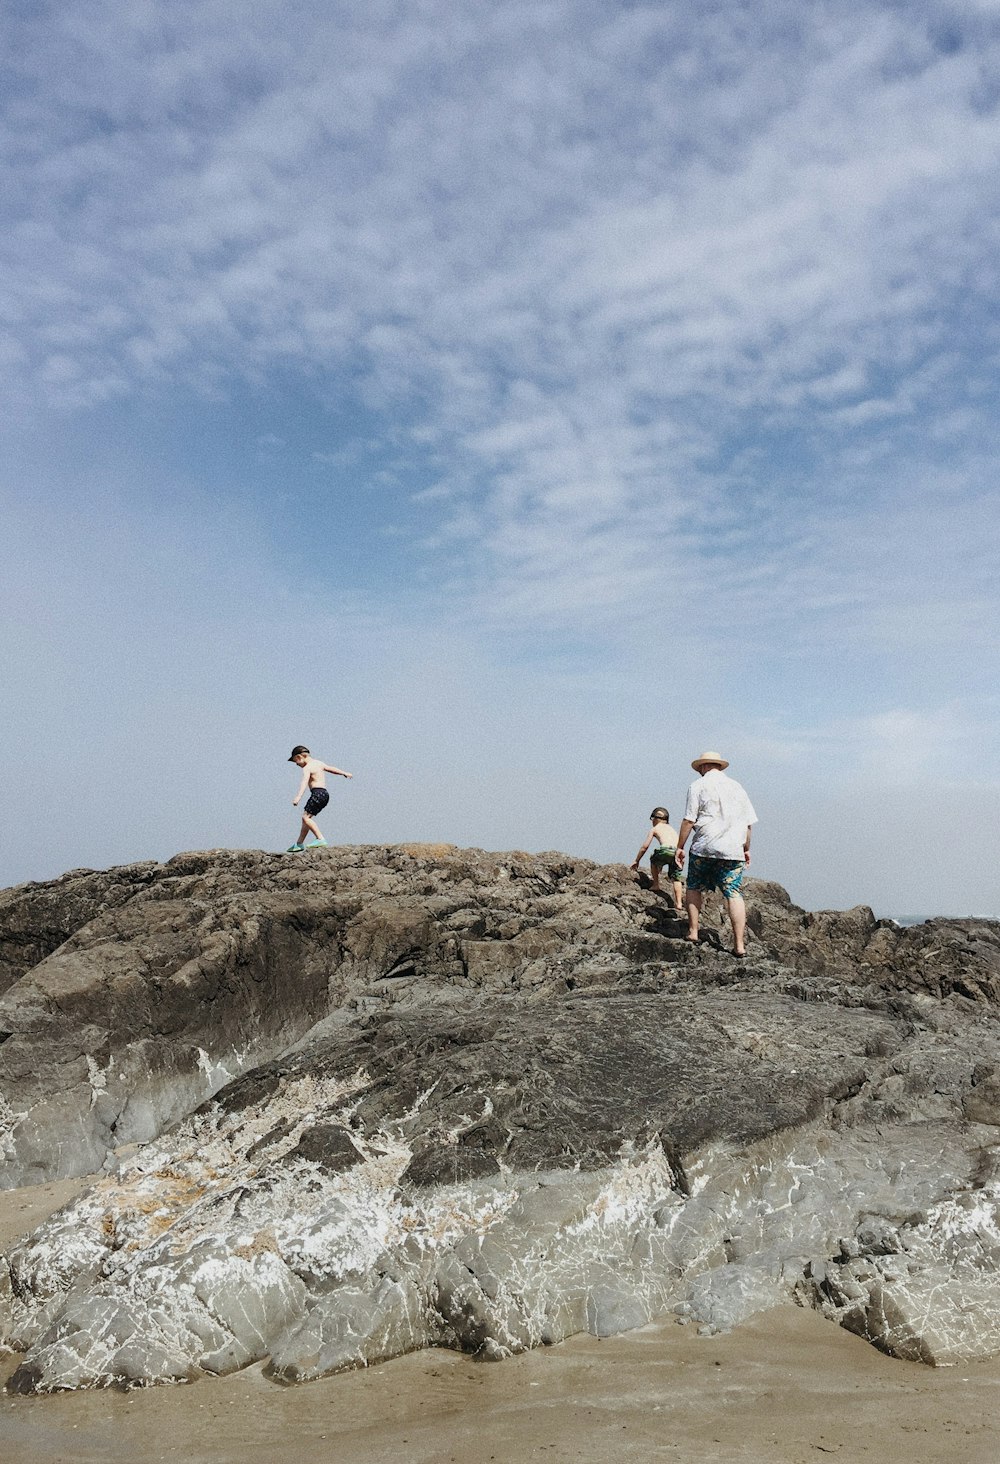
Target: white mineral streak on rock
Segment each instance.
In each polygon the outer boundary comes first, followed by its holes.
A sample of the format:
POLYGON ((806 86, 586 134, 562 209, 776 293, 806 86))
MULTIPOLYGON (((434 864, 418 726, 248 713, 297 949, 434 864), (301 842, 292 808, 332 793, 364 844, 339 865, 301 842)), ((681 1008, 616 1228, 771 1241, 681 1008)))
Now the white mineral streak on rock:
POLYGON ((199 1046, 197 1050, 198 1054, 198 1068, 206 1077, 206 1096, 214 1095, 227 1083, 231 1081, 244 1070, 248 1056, 246 1051, 240 1052, 234 1049, 230 1061, 230 1066, 220 1057, 213 1059, 205 1049, 199 1046))
POLYGON ((107 1074, 110 1069, 101 1069, 89 1054, 86 1059, 89 1079, 92 1090, 90 1104, 91 1108, 97 1103, 101 1095, 107 1092, 107 1074))
POLYGON ((13 1132, 18 1122, 25 1116, 23 1111, 15 1111, 4 1096, 0 1092, 0 1163, 9 1163, 16 1149, 13 1140, 13 1132))
POLYGON ((674 1187, 676 1180, 661 1148, 657 1147, 637 1153, 631 1150, 622 1151, 622 1168, 615 1171, 609 1181, 599 1188, 587 1213, 566 1229, 567 1237, 581 1237, 600 1228, 609 1231, 615 1228, 635 1226, 651 1218, 651 1211, 674 1187))
MULTIPOLYGON (((436 1187, 404 1203, 396 1183, 410 1155, 384 1135, 385 1152, 373 1152, 342 1175, 323 1175, 309 1162, 275 1163, 273 1153, 252 1183, 229 1183, 236 1145, 244 1156, 254 1140, 253 1122, 231 1127, 209 1112, 188 1121, 189 1148, 176 1147, 167 1165, 153 1144, 39 1232, 16 1263, 37 1267, 29 1292, 37 1301, 46 1290, 64 1304, 36 1308, 35 1336, 22 1376, 40 1390, 185 1379, 200 1371, 230 1371, 272 1353, 275 1376, 299 1378, 382 1359, 434 1340, 499 1357, 589 1326, 603 1335, 649 1318, 651 1306, 631 1256, 637 1226, 650 1226, 673 1177, 659 1150, 625 1159, 613 1172, 581 1177, 571 1171, 498 1185, 478 1182, 436 1187), (69 1232, 80 1238, 73 1256, 57 1255, 69 1232), (455 1284, 456 1274, 468 1282, 468 1296, 455 1284)), ((286 1159, 306 1118, 301 1117, 277 1143, 286 1159)), ((19 1345, 25 1347, 31 1326, 21 1306, 19 1345)))
MULTIPOLYGON (((624 1154, 613 1170, 581 1175, 572 1171, 437 1187, 405 1202, 396 1186, 410 1153, 390 1132, 370 1137, 357 1163, 338 1176, 289 1157, 314 1110, 354 1091, 350 1084, 332 1095, 309 1078, 296 1081, 267 1112, 267 1126, 286 1116, 290 1125, 267 1145, 259 1169, 247 1169, 247 1154, 266 1137, 253 1110, 232 1120, 212 1109, 191 1119, 169 1156, 151 1145, 51 1223, 10 1262, 17 1293, 33 1299, 38 1339, 27 1360, 33 1386, 43 1389, 183 1379, 201 1371, 229 1371, 270 1354, 272 1375, 294 1381, 384 1359, 429 1343, 459 1346, 493 1359, 585 1329, 602 1336, 639 1325, 670 1303, 711 1331, 790 1298, 813 1257, 829 1257, 873 1199, 903 1210, 924 1190, 934 1165, 918 1151, 902 1166, 897 1142, 890 1172, 870 1145, 800 1132, 738 1153, 717 1147, 691 1166, 694 1195, 676 1194, 672 1169, 658 1147, 624 1154), (53 1304, 86 1271, 96 1279, 54 1313, 53 1304)), ((902 1355, 944 1360, 943 1319, 962 1312, 985 1338, 983 1308, 967 1288, 953 1303, 945 1291, 955 1276, 925 1269, 914 1281, 911 1260, 896 1255, 850 1261, 842 1288, 844 1302, 864 1316, 864 1334, 902 1355)), ((932 1208, 923 1227, 911 1227, 907 1253, 970 1243, 1000 1247, 995 1193, 969 1207, 951 1199, 932 1208)))
MULTIPOLYGON (((376 1362, 425 1345, 455 1346, 492 1360, 587 1329, 600 1337, 636 1327, 670 1306, 708 1331, 727 1329, 778 1303, 808 1301, 895 1355, 940 1362, 1000 1351, 994 1280, 1000 1260, 1000 1183, 962 1193, 983 1152, 985 1129, 973 1130, 967 1152, 954 1152, 954 1130, 926 1123, 883 1134, 801 1127, 742 1149, 715 1143, 688 1164, 689 1195, 658 1144, 623 1148, 615 1164, 602 1170, 511 1173, 416 1189, 399 1187, 412 1155, 406 1129, 427 1096, 420 1093, 406 1113, 365 1134, 350 1125, 366 1076, 360 1072, 347 1081, 297 1076, 237 1114, 214 1102, 135 1154, 13 1252, 0 1276, 0 1328, 9 1345, 27 1353, 14 1385, 39 1390, 186 1380, 204 1372, 228 1372, 269 1356, 271 1376, 293 1382, 376 1362), (342 1134, 347 1158, 335 1172, 303 1156, 299 1142, 324 1125, 342 1134)), ((452 1124, 456 1136, 486 1115, 481 1110, 452 1124)))
MULTIPOLYGON (((203 1239, 212 1239, 224 1223, 231 1227, 233 1248, 267 1246, 267 1234, 252 1222, 255 1197, 245 1178, 261 1173, 246 1161, 248 1152, 284 1118, 289 1126, 268 1146, 268 1160, 279 1159, 293 1149, 301 1136, 310 1100, 330 1103, 355 1091, 364 1078, 360 1076, 349 1084, 321 1085, 308 1077, 290 1084, 266 1115, 260 1110, 229 1117, 216 1106, 187 1120, 165 1140, 147 1144, 67 1208, 54 1216, 35 1235, 11 1253, 0 1273, 0 1335, 21 1352, 44 1332, 69 1289, 92 1278, 95 1286, 130 1286, 148 1268, 154 1275, 162 1254, 185 1255, 203 1239), (241 1220, 237 1209, 243 1200, 245 1212, 241 1220)), ((289 1203, 294 1212, 307 1216, 318 1207, 315 1195, 298 1196, 289 1203)), ((95 1356, 93 1374, 62 1386, 79 1386, 92 1381, 109 1381, 95 1356)), ((264 1205, 269 1223, 277 1219, 273 1203, 264 1205)))
POLYGON ((895 1356, 941 1365, 990 1357, 1000 1351, 1000 1312, 997 1305, 997 1272, 1000 1267, 1000 1185, 993 1181, 974 1193, 954 1195, 928 1208, 925 1218, 916 1215, 896 1226, 886 1223, 867 1232, 868 1248, 829 1270, 824 1288, 823 1309, 840 1323, 895 1356))

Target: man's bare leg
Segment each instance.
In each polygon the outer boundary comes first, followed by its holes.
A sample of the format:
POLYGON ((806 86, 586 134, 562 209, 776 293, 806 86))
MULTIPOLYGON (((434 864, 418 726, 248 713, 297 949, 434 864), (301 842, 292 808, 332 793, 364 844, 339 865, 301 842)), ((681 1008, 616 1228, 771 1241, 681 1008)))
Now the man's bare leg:
POLYGON ((698 942, 699 920, 703 897, 702 892, 688 889, 685 896, 685 903, 689 924, 687 940, 693 942, 698 942))
POLYGON ((727 904, 729 916, 732 926, 734 943, 734 954, 739 955, 745 955, 746 909, 744 899, 740 894, 727 899, 727 904))

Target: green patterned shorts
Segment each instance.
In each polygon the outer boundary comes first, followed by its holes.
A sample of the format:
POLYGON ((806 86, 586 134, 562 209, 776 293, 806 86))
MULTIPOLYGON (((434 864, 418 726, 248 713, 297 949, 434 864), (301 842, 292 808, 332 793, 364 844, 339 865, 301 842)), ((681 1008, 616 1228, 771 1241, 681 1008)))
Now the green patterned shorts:
POLYGON ((650 854, 650 864, 653 869, 660 869, 666 867, 668 879, 672 881, 678 881, 682 880, 682 874, 676 863, 676 849, 661 846, 650 854))

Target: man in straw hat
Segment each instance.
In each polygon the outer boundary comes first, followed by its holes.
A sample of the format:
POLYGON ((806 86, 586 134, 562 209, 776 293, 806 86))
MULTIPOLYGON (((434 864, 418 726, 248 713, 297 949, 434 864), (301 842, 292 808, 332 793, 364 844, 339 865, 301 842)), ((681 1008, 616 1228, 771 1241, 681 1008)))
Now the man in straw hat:
POLYGON ((685 902, 689 921, 688 940, 697 943, 700 913, 705 892, 718 891, 725 898, 733 932, 733 955, 745 957, 746 910, 741 891, 744 871, 750 862, 751 827, 758 819, 743 786, 724 774, 729 762, 714 752, 705 752, 690 765, 700 775, 689 787, 684 817, 679 831, 675 858, 678 866, 683 866, 685 842, 692 833, 685 902))

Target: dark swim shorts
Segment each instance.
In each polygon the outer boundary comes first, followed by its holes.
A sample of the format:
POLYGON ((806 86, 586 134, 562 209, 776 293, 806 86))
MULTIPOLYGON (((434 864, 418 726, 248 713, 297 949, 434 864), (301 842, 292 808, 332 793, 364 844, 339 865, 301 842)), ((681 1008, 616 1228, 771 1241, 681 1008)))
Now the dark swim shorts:
POLYGON ((689 862, 687 884, 689 892, 708 892, 717 891, 728 899, 740 895, 745 866, 745 860, 727 860, 691 854, 689 862))
POLYGON ((320 787, 312 790, 303 812, 310 817, 314 817, 324 809, 329 801, 329 793, 326 788, 320 787))

